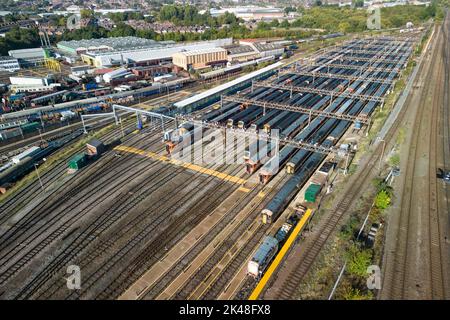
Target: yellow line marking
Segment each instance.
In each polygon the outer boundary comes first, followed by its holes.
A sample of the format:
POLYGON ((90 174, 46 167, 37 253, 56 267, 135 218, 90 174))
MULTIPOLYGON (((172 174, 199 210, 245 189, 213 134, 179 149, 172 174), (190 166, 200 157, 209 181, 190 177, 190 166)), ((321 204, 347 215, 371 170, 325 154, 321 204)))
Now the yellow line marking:
POLYGON ((247 193, 251 191, 249 188, 243 187, 241 187, 237 190, 242 191, 247 193))
POLYGON ((296 238, 308 220, 312 213, 312 209, 308 209, 303 216, 296 226, 283 246, 267 270, 250 296, 248 300, 256 300, 259 296, 268 282, 272 275, 275 271, 286 254, 296 238))
POLYGON ((191 170, 205 174, 216 177, 222 180, 238 184, 243 184, 247 181, 244 179, 211 169, 203 167, 190 163, 183 162, 175 159, 171 159, 166 156, 160 155, 156 153, 139 149, 133 147, 123 146, 117 146, 113 150, 123 151, 144 156, 150 158, 161 161, 165 161, 175 165, 183 167, 187 169, 191 170))
POLYGON ((261 190, 258 194, 259 197, 264 197, 265 195, 266 194, 262 191, 261 190))

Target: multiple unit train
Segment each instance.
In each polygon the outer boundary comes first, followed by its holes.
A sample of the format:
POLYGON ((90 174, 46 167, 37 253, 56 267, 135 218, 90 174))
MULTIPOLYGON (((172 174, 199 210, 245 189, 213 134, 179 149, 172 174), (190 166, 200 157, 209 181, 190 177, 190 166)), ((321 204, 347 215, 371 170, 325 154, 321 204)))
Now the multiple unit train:
POLYGON ((299 211, 288 217, 288 218, 276 232, 273 236, 270 235, 265 237, 262 243, 257 250, 251 259, 248 263, 247 268, 247 274, 251 276, 256 278, 260 278, 270 263, 281 248, 284 243, 306 210, 305 208, 301 208, 299 211))
POLYGON ((0 168, 0 192, 4 193, 9 186, 31 171, 35 165, 40 163, 42 159, 50 154, 62 146, 83 134, 83 130, 79 129, 60 139, 48 143, 47 145, 38 147, 31 147, 15 157, 1 167, 0 168))

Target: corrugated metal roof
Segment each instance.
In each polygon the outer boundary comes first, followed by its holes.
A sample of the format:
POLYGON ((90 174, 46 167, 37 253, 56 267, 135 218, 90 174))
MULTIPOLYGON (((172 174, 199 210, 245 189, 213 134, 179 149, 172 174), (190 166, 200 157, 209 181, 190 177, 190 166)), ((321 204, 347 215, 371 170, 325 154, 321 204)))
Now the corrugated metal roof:
POLYGON ((93 147, 97 148, 103 145, 103 142, 95 138, 91 140, 87 143, 87 144, 93 147))
POLYGON ((218 47, 214 47, 216 48, 197 49, 197 50, 184 51, 178 52, 173 55, 175 55, 179 54, 180 55, 191 56, 200 54, 211 53, 222 52, 226 52, 226 50, 222 48, 218 47))
POLYGON ((173 105, 176 107, 181 108, 191 104, 202 100, 210 96, 214 95, 239 84, 245 81, 249 80, 262 74, 266 72, 277 68, 281 66, 283 62, 277 62, 261 69, 250 73, 238 78, 226 83, 213 88, 191 97, 178 102, 173 105))

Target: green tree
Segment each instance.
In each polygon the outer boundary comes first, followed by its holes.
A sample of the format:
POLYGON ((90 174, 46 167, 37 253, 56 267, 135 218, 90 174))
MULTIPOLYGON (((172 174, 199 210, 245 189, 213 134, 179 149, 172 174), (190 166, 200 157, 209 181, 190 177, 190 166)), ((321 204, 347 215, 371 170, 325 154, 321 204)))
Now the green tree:
POLYGON ((366 294, 362 293, 358 288, 354 288, 350 287, 346 289, 344 294, 343 297, 344 300, 371 300, 373 299, 373 295, 371 291, 367 291, 369 292, 366 294))
POLYGON ((95 11, 86 9, 82 9, 81 8, 80 13, 82 19, 93 18, 94 16, 94 12, 95 11))
POLYGON ((383 190, 382 190, 378 192, 378 193, 375 200, 375 206, 380 209, 382 210, 386 209, 389 206, 391 202, 391 198, 387 191, 383 190))
POLYGON ((349 250, 347 254, 347 272, 353 276, 362 277, 362 278, 367 277, 367 268, 371 265, 372 261, 372 252, 369 250, 363 250, 359 249, 356 245, 352 245, 349 250))
POLYGON ((289 29, 290 25, 290 24, 287 19, 285 19, 281 22, 280 27, 282 28, 289 29))
POLYGON ((116 28, 112 29, 108 34, 109 37, 116 37, 135 36, 136 34, 136 30, 130 26, 122 22, 121 22, 117 24, 116 28))

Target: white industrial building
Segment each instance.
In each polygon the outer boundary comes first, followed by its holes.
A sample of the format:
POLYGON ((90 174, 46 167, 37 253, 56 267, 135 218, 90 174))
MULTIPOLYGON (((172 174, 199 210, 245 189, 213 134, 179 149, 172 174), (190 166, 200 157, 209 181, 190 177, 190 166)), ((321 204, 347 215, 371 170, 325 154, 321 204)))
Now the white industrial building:
MULTIPOLYGON (((283 8, 269 7, 245 6, 240 7, 227 7, 219 9, 212 8, 210 11, 211 16, 215 17, 223 15, 227 12, 234 14, 237 17, 247 21, 252 20, 268 20, 281 19, 285 18, 285 14, 283 8)), ((199 12, 205 12, 204 11, 199 12)))
POLYGON ((175 43, 132 50, 121 50, 109 52, 87 52, 81 55, 82 61, 98 68, 105 67, 117 66, 129 63, 136 63, 153 62, 158 63, 171 60, 172 55, 179 52, 188 51, 193 51, 205 49, 210 49, 230 45, 232 44, 232 38, 227 38, 223 39, 188 43, 175 43))
POLYGON ((284 50, 283 42, 270 42, 272 43, 261 41, 256 41, 253 39, 244 39, 239 41, 240 45, 250 46, 255 51, 259 53, 261 57, 275 56, 276 57, 280 56, 284 53, 285 49, 284 50))
POLYGON ((20 66, 18 60, 18 59, 8 56, 0 56, 0 71, 5 71, 14 72, 20 70, 20 66))
POLYGON ((9 50, 8 55, 18 60, 20 67, 34 66, 38 64, 43 62, 45 58, 45 53, 44 49, 40 48, 32 48, 28 49, 11 50, 9 50))
POLYGON ((10 77, 11 86, 10 87, 11 91, 16 93, 25 92, 45 92, 52 91, 56 89, 61 86, 59 83, 54 83, 53 79, 49 77, 42 78, 36 77, 10 77))

